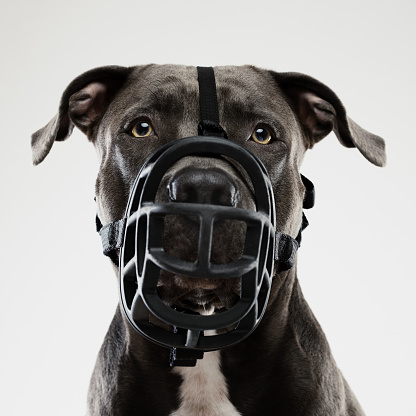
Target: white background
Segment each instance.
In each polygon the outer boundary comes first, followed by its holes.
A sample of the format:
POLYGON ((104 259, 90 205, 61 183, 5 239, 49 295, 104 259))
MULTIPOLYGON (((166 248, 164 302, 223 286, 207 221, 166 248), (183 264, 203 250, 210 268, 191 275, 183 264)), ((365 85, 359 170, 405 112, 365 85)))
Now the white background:
POLYGON ((0 415, 84 415, 87 388, 94 361, 118 301, 116 280, 108 260, 102 256, 100 241, 94 230, 94 183, 98 163, 92 146, 78 130, 66 143, 56 143, 46 161, 36 168, 31 166, 30 134, 47 123, 56 113, 62 91, 71 80, 89 68, 110 64, 178 63, 196 65, 251 64, 279 71, 297 71, 312 75, 332 88, 344 103, 351 118, 367 129, 387 139, 388 166, 382 170, 368 163, 357 150, 343 148, 332 133, 307 155, 302 172, 316 183, 317 206, 307 214, 310 221, 299 256, 299 276, 304 294, 327 335, 336 360, 369 416, 416 416, 415 393, 415 239, 415 170, 416 144, 415 131, 415 2, 402 0, 296 1, 153 1, 55 1, 3 0, 0 7, 1 65, 0 113, 1 123, 1 246, 0 315, 1 323, 0 364, 0 415))

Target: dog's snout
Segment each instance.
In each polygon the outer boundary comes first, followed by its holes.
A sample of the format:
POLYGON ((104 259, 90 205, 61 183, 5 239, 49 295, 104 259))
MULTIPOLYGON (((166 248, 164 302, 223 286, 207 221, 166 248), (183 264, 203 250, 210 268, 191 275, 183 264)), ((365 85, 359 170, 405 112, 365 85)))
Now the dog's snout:
POLYGON ((181 170, 174 175, 169 182, 168 187, 169 198, 173 202, 184 202, 191 203, 210 204, 236 207, 238 200, 238 190, 232 178, 225 172, 219 169, 213 168, 206 168, 188 167, 181 170))

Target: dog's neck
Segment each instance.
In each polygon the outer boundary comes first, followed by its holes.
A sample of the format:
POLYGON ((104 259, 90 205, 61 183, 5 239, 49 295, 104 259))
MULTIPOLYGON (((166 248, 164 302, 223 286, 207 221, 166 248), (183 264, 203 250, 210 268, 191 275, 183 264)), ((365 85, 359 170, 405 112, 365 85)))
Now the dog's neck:
POLYGON ((232 416, 239 416, 241 415, 230 401, 227 381, 221 368, 221 355, 220 350, 206 353, 203 360, 199 360, 195 367, 177 367, 172 371, 181 376, 182 380, 179 390, 180 406, 171 416, 192 416, 196 415, 213 416, 219 416, 223 415, 232 416))

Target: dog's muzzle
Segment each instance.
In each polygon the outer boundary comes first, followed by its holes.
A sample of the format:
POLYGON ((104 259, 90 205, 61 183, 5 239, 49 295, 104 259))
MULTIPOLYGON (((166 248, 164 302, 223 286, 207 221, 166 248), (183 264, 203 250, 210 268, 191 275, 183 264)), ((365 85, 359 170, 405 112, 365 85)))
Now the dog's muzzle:
POLYGON ((122 304, 126 315, 133 327, 147 338, 163 346, 195 349, 207 351, 219 349, 237 343, 249 335, 257 326, 266 308, 273 273, 275 238, 275 211, 272 187, 265 168, 255 155, 235 143, 216 137, 203 137, 199 136, 178 140, 161 149, 148 159, 141 170, 131 192, 126 214, 124 241, 120 255, 120 288, 122 304), (183 202, 155 203, 156 194, 163 176, 174 163, 186 156, 221 157, 225 156, 235 161, 245 170, 253 185, 256 210, 249 210, 229 206, 183 202), (177 310, 165 304, 158 294, 157 286, 162 270, 178 275, 206 279, 226 279, 239 277, 240 281, 240 299, 230 309, 206 316, 177 310), (198 246, 196 260, 191 262, 171 256, 164 248, 165 217, 178 215, 191 216, 198 219, 199 225, 198 246), (215 222, 221 220, 236 220, 246 224, 245 244, 240 258, 225 264, 212 264, 211 251, 215 222), (151 322, 149 312, 170 327, 166 329, 151 322), (203 331, 216 330, 224 333, 206 336, 203 331))

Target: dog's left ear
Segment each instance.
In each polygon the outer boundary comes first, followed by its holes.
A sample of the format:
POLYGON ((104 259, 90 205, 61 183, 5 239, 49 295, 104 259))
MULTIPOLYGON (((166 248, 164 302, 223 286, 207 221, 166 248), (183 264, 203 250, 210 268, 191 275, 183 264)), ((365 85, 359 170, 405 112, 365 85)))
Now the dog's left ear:
POLYGON ((55 141, 65 141, 71 134, 75 125, 90 138, 93 127, 105 112, 109 104, 117 92, 126 80, 132 69, 131 68, 116 66, 106 66, 93 69, 84 73, 73 80, 63 92, 59 107, 58 113, 46 126, 35 132, 32 136, 32 157, 34 165, 41 163, 50 151, 55 141))
POLYGON ((384 166, 386 162, 385 143, 382 138, 363 129, 346 115, 346 111, 341 101, 331 89, 317 80, 304 74, 296 73, 278 73, 270 71, 280 88, 288 98, 289 103, 296 114, 305 130, 310 148, 333 130, 341 143, 345 146, 351 148, 355 147, 372 163, 378 166, 384 166))

